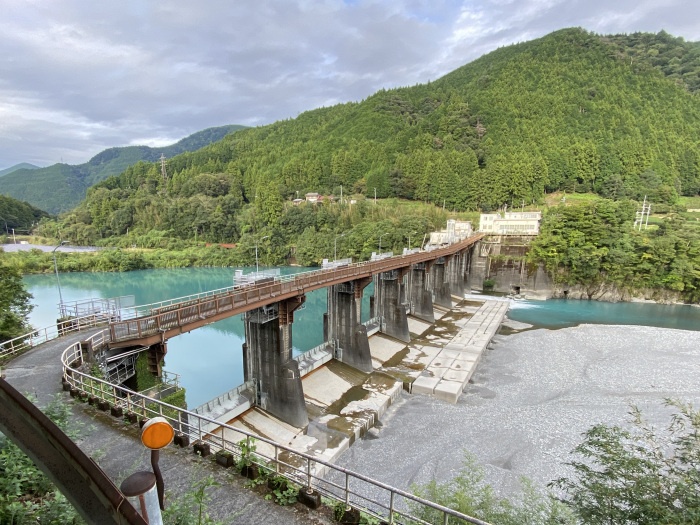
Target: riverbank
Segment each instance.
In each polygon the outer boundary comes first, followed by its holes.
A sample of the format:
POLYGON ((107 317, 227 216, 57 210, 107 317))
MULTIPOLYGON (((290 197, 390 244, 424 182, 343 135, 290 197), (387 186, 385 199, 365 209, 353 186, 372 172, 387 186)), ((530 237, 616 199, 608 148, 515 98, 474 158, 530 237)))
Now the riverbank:
POLYGON ((472 454, 485 468, 488 481, 503 495, 511 494, 520 487, 520 477, 526 476, 542 489, 552 480, 572 473, 564 464, 572 459, 570 452, 581 440, 582 433, 596 423, 625 425, 630 404, 638 406, 646 417, 660 428, 668 424, 669 410, 663 406, 664 399, 670 397, 700 405, 700 388, 697 383, 700 366, 700 332, 637 326, 583 325, 559 330, 529 330, 511 335, 497 335, 458 403, 454 405, 425 396, 404 394, 385 414, 382 424, 353 446, 337 461, 340 465, 403 488, 435 478, 443 482, 455 475, 465 452, 472 454))

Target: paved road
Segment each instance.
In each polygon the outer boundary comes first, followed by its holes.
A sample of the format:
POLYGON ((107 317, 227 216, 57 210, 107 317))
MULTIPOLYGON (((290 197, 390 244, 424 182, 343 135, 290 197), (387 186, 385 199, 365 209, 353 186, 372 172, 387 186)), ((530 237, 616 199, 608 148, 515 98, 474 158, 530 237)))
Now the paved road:
MULTIPOLYGON (((13 360, 4 370, 7 381, 21 392, 34 394, 39 406, 45 406, 56 394, 71 405, 76 424, 82 427, 80 440, 77 445, 97 462, 117 486, 131 473, 141 470, 150 470, 150 453, 140 443, 137 427, 123 422, 80 402, 74 402, 67 394, 62 392, 60 357, 62 351, 72 343, 84 339, 96 330, 92 330, 50 341, 13 360)), ((244 480, 241 476, 217 466, 213 461, 213 457, 201 459, 193 455, 191 448, 182 449, 172 446, 162 451, 160 463, 166 487, 166 507, 168 499, 192 490, 194 480, 203 479, 212 474, 221 485, 208 489, 212 500, 207 509, 210 516, 228 525, 268 524, 273 525, 330 525, 330 521, 298 504, 293 507, 281 507, 264 499, 250 489, 243 487, 244 480)))
MULTIPOLYGON (((8 244, 0 244, 0 248, 6 252, 29 251, 33 249, 37 249, 44 252, 52 252, 56 246, 46 245, 11 243, 8 244)), ((102 248, 87 246, 75 246, 65 245, 60 247, 57 251, 66 252, 92 252, 100 250, 102 248)))

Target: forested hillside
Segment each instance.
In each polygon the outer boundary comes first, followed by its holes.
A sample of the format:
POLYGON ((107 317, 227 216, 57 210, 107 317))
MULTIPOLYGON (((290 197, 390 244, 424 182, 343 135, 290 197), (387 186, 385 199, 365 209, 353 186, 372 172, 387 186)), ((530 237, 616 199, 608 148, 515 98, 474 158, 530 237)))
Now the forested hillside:
POLYGON ((48 217, 47 213, 28 204, 0 194, 0 230, 1 228, 0 237, 4 234, 13 229, 20 230, 24 233, 29 231, 43 218, 48 217))
POLYGON ((172 145, 160 148, 153 148, 146 146, 135 146, 110 148, 96 155, 86 163, 78 165, 57 164, 43 168, 14 170, 3 177, 0 192, 28 202, 52 213, 64 212, 73 208, 83 199, 87 188, 113 175, 121 173, 129 166, 141 161, 155 162, 162 154, 169 158, 184 152, 193 151, 219 140, 227 134, 245 127, 236 125, 227 125, 203 130, 185 138, 172 145))

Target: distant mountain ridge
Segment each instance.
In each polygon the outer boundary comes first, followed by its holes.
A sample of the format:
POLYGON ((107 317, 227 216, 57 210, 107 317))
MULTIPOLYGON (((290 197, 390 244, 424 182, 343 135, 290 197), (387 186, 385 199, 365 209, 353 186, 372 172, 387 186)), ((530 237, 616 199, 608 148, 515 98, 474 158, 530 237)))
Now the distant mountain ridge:
POLYGON ((30 170, 39 169, 39 167, 29 163, 23 162, 2 170, 0 170, 0 177, 10 174, 21 169, 25 169, 30 170))
POLYGON ((159 148, 144 146, 113 147, 99 153, 86 163, 78 165, 56 164, 43 168, 34 168, 23 167, 19 169, 9 168, 7 174, 0 173, 3 177, 0 193, 19 199, 54 214, 69 210, 76 206, 85 196, 87 188, 113 175, 121 173, 128 167, 140 161, 155 162, 161 155, 170 158, 181 153, 197 150, 211 143, 222 139, 226 134, 246 128, 239 125, 227 125, 205 129, 193 134, 171 145, 159 148))

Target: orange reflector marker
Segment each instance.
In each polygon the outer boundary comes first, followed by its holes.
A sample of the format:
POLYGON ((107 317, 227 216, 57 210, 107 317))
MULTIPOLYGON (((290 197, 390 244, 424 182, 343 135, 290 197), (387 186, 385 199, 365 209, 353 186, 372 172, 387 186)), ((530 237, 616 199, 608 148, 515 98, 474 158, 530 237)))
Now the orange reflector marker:
POLYGON ((143 445, 152 450, 158 450, 163 448, 170 444, 173 441, 175 432, 173 428, 165 418, 161 417, 155 417, 146 422, 143 427, 141 433, 141 438, 143 445))

